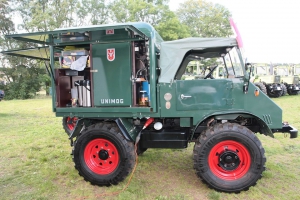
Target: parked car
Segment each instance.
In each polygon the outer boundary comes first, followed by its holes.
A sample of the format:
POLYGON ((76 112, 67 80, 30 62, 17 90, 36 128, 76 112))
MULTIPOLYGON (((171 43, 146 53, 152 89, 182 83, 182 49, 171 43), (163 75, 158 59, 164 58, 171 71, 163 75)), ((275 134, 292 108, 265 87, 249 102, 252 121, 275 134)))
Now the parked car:
POLYGON ((0 90, 0 102, 4 97, 5 95, 4 90, 0 90))

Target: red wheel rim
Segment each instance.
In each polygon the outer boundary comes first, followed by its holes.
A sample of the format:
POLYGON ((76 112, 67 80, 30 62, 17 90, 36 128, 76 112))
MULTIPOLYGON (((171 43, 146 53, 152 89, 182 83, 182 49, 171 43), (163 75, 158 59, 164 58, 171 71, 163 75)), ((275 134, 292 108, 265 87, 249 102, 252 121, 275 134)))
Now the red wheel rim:
POLYGON ((102 175, 108 174, 112 172, 117 168, 119 161, 119 156, 118 151, 114 144, 109 141, 105 139, 95 139, 91 141, 90 141, 85 148, 84 153, 84 159, 86 164, 89 168, 91 170, 95 173, 102 175))
POLYGON ((227 180, 236 180, 242 178, 248 171, 250 167, 251 163, 251 158, 250 154, 248 150, 245 146, 238 142, 230 140, 226 140, 219 143, 212 148, 209 154, 208 161, 209 166, 213 174, 222 179, 227 180))
POLYGON ((75 126, 77 121, 77 117, 72 117, 74 118, 68 117, 67 118, 67 125, 68 129, 72 131, 73 130, 75 126))

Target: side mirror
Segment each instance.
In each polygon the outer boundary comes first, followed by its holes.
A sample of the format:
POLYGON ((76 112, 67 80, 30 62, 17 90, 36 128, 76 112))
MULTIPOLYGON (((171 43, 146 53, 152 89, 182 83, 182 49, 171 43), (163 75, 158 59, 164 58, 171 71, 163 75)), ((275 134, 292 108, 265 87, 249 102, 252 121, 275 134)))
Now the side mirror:
POLYGON ((247 63, 246 62, 245 67, 246 72, 248 70, 248 66, 251 66, 251 63, 247 63))

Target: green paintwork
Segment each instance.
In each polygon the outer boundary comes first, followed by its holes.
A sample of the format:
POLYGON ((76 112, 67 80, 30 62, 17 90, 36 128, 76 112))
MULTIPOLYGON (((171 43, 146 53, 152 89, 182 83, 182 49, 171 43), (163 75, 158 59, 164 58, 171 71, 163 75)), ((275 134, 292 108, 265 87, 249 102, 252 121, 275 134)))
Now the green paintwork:
POLYGON ((127 131, 127 132, 131 138, 132 140, 133 138, 134 142, 140 130, 138 130, 136 126, 134 126, 131 119, 125 118, 119 118, 119 119, 122 123, 126 129, 127 131))
POLYGON ((31 42, 35 43, 51 45, 61 45, 58 43, 61 43, 59 38, 60 34, 64 33, 75 32, 79 32, 100 31, 110 29, 118 30, 116 29, 130 30, 138 35, 143 38, 145 38, 145 34, 138 29, 143 29, 147 30, 147 34, 152 31, 154 30, 153 27, 148 24, 144 23, 124 23, 122 24, 115 24, 97 25, 82 27, 63 28, 50 31, 43 32, 27 33, 8 35, 6 35, 7 38, 11 38, 27 42, 31 42))
POLYGON ((131 33, 124 29, 117 29, 112 31, 115 34, 106 34, 106 30, 102 30, 96 31, 91 32, 91 40, 96 41, 107 41, 124 40, 129 39, 131 38, 130 34, 131 33))
POLYGON ((201 110, 205 109, 209 110, 214 109, 227 109, 231 108, 231 99, 232 81, 229 79, 220 79, 216 80, 212 79, 202 79, 198 80, 180 80, 176 81, 176 89, 177 103, 176 107, 178 111, 193 110, 201 110), (186 98, 181 98, 181 95, 186 96, 191 96, 186 98))
POLYGON ((215 79, 211 80, 207 79, 208 80, 187 80, 188 84, 183 84, 184 81, 176 81, 172 84, 161 84, 160 87, 161 117, 193 117, 193 125, 197 125, 198 123, 211 116, 239 113, 242 114, 249 114, 260 118, 272 129, 281 127, 282 117, 282 111, 280 107, 275 104, 272 100, 262 93, 257 97, 253 94, 256 88, 251 82, 249 86, 249 90, 247 94, 243 92, 242 88, 244 81, 240 79, 215 79), (170 109, 166 108, 166 101, 163 96, 167 93, 172 94, 172 99, 169 101, 171 105, 170 109), (184 99, 182 100, 180 96, 184 93, 185 96, 193 96, 190 98, 184 99), (210 83, 209 89, 200 89, 203 85, 207 85, 210 83), (185 104, 186 100, 190 101, 185 104), (180 90, 177 88, 183 88, 180 90), (223 86, 219 85, 223 84, 223 86))
MULTIPOLYGON (((270 129, 280 129, 282 121, 282 111, 272 100, 262 93, 257 98, 254 94, 256 87, 250 82, 248 93, 244 93, 243 88, 248 79, 248 75, 237 76, 233 78, 218 77, 218 79, 204 79, 200 76, 198 80, 183 80, 177 79, 176 74, 186 54, 193 51, 208 58, 225 53, 234 47, 238 49, 237 53, 240 67, 245 75, 244 62, 235 39, 231 38, 190 38, 169 42, 164 42, 152 26, 146 23, 126 23, 118 24, 71 28, 67 28, 46 32, 20 34, 6 36, 24 41, 50 45, 50 60, 51 68, 54 73, 54 55, 56 49, 62 49, 70 45, 80 44, 80 47, 90 48, 91 54, 91 72, 94 107, 56 107, 56 92, 53 93, 53 110, 58 117, 69 116, 76 116, 82 118, 111 119, 120 119, 131 138, 135 139, 138 132, 133 124, 132 119, 149 117, 160 118, 180 118, 180 126, 195 128, 204 120, 211 118, 226 120, 239 116, 246 118, 257 117, 266 134, 273 136, 270 129), (133 85, 132 72, 133 59, 132 54, 133 50, 132 41, 144 41, 148 47, 147 60, 149 67, 150 96, 151 102, 149 107, 134 107, 133 100, 133 85), (88 32, 90 37, 88 41, 76 42, 61 42, 59 35, 68 32, 88 32), (107 61, 107 49, 115 49, 115 60, 107 61), (114 35, 106 34, 108 29, 114 29, 114 35), (116 99, 122 99, 122 103, 116 103, 116 99), (105 99, 110 99, 109 103, 105 103, 105 99), (161 72, 159 76, 159 66, 161 72), (115 103, 110 100, 113 99, 115 103)), ((52 89, 56 90, 56 84, 52 80, 52 89)), ((40 58, 46 58, 44 53, 40 58)))
POLYGON ((191 127, 191 118, 185 117, 184 118, 180 118, 180 126, 183 127, 191 127))
POLYGON ((130 43, 110 43, 106 44, 92 44, 92 58, 93 72, 94 100, 94 104, 96 107, 101 106, 112 106, 117 107, 122 106, 126 106, 128 107, 132 105, 131 94, 132 94, 131 83, 130 76, 131 78, 131 48, 130 43), (112 56, 113 60, 109 61, 107 57, 107 49, 112 49, 116 54, 112 56))

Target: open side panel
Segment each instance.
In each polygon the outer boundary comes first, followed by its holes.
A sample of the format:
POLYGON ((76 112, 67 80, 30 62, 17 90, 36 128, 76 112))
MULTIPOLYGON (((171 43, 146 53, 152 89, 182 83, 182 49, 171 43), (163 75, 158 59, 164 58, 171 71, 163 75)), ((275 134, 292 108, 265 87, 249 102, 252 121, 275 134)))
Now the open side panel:
MULTIPOLYGON (((23 49, 6 51, 0 52, 3 54, 15 56, 24 57, 35 59, 48 60, 50 60, 50 54, 49 47, 47 46, 43 47, 42 47, 23 49)), ((57 48, 55 48, 54 53, 55 54, 54 56, 58 61, 58 57, 59 57, 62 50, 63 49, 57 48)))
POLYGON ((144 39, 147 38, 141 31, 130 24, 114 24, 112 25, 99 25, 84 27, 65 28, 59 29, 52 31, 42 32, 28 33, 20 34, 6 35, 7 38, 12 38, 18 40, 27 42, 31 42, 41 44, 53 45, 57 46, 63 43, 74 42, 82 42, 91 41, 89 36, 89 32, 94 31, 104 31, 105 35, 113 35, 116 30, 125 30, 131 32, 133 32, 135 37, 144 39), (65 37, 70 36, 72 37, 65 37))

